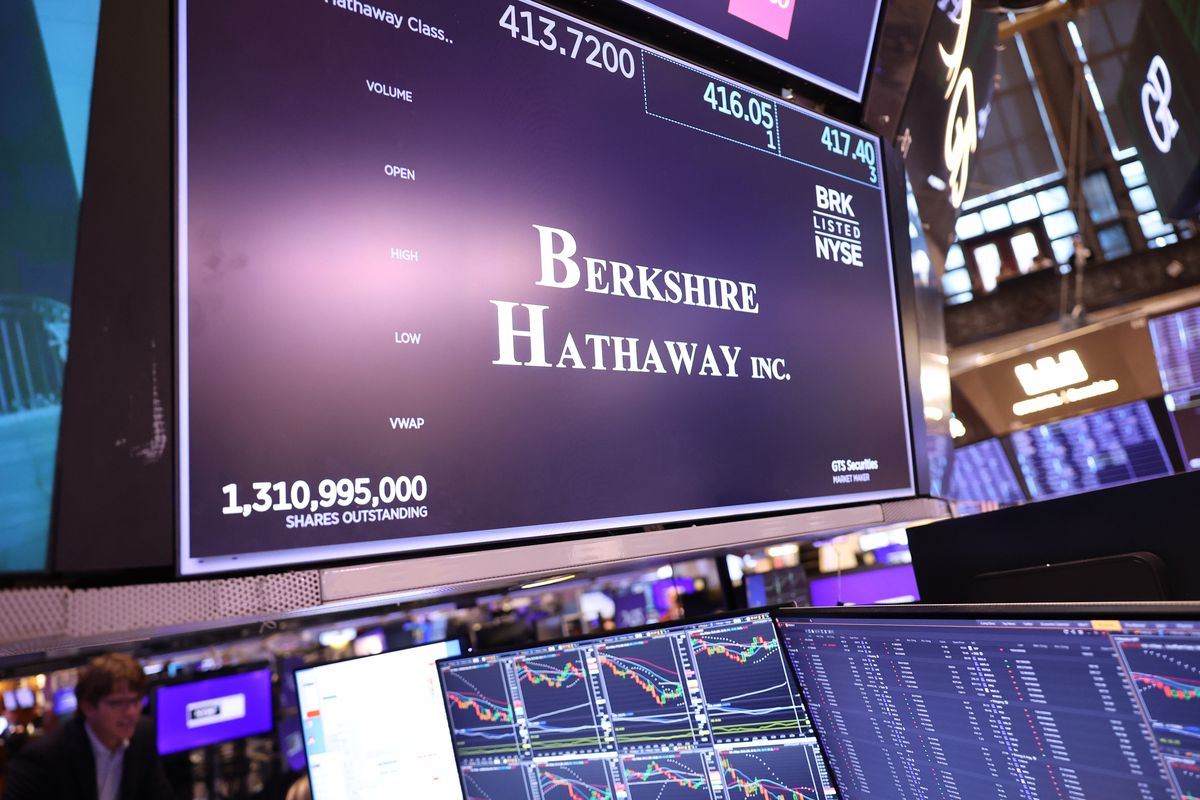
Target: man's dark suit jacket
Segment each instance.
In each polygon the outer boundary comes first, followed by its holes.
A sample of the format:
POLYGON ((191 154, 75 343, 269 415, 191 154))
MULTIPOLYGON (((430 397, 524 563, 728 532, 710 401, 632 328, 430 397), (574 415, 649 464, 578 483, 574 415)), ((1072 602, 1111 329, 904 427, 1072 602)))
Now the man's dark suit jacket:
MULTIPOLYGON (((97 800, 98 794, 94 755, 82 718, 78 715, 62 724, 52 732, 25 745, 10 764, 3 800, 97 800)), ((174 800, 157 753, 155 739, 149 720, 142 719, 139 723, 125 754, 119 800, 174 800)))

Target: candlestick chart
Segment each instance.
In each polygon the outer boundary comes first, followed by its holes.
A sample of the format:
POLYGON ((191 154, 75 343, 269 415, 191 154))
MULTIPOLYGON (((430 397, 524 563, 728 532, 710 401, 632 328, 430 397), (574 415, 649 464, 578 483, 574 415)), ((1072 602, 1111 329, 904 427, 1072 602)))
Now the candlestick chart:
POLYGON ((535 754, 544 755, 602 749, 604 732, 599 727, 587 673, 586 659, 580 650, 517 658, 513 663, 528 724, 531 748, 535 754))
POLYGON ((518 753, 518 744, 514 727, 515 715, 514 704, 506 685, 504 673, 498 663, 484 666, 443 670, 443 680, 456 751, 466 756, 497 756, 512 755, 518 753))
POLYGON ((691 743, 698 733, 687 704, 685 665, 670 638, 640 640, 600 649, 598 659, 618 742, 621 747, 649 743, 691 743))

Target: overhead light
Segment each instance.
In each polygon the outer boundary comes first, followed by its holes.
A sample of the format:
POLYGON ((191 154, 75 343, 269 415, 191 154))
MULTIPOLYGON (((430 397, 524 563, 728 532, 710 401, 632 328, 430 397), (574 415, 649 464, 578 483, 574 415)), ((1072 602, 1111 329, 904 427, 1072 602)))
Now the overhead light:
POLYGON ((522 585, 520 589, 535 589, 567 581, 575 578, 576 574, 569 574, 549 578, 522 585))

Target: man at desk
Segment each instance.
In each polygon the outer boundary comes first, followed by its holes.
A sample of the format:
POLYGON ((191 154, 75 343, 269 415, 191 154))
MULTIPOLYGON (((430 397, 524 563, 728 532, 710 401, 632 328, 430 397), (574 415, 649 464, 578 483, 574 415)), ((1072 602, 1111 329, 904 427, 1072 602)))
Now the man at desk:
POLYGON ((76 689, 79 712, 52 732, 26 745, 11 764, 3 800, 172 800, 173 795, 162 768, 150 724, 140 716, 148 682, 139 664, 127 654, 108 654, 97 657, 81 670, 76 689))

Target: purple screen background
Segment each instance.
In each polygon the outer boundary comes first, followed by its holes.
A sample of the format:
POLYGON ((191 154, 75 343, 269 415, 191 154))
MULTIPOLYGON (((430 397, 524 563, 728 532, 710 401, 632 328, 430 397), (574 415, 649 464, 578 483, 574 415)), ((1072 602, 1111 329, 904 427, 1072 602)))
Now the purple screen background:
POLYGON ((863 605, 898 597, 909 596, 919 600, 919 593, 913 568, 909 565, 905 565, 840 576, 840 580, 836 577, 814 579, 809 582, 810 599, 813 606, 835 606, 840 601, 848 604, 863 605))
MULTIPOLYGON (((497 23, 507 2, 423 0, 385 4, 446 30, 451 45, 313 0, 210 0, 190 4, 188 16, 189 295, 191 556, 206 557, 683 511, 882 491, 910 493, 908 438, 881 190, 646 114, 641 70, 630 80, 514 38, 497 23), (547 358, 554 362, 569 331, 587 356, 584 333, 742 346, 739 379, 498 366, 497 312, 492 300, 546 305, 547 358), (533 223, 570 230, 582 255, 755 282, 761 311, 755 315, 539 287, 539 241, 533 223), (315 495, 319 480, 417 474, 428 478, 427 518, 287 529, 281 512, 226 517, 221 486, 235 482, 248 503, 251 482, 307 480, 315 495), (816 184, 852 193, 864 240, 862 269, 815 258, 812 227, 816 184), (882 465, 867 484, 832 484, 830 460, 868 457, 882 465), (786 358, 791 382, 750 380, 750 354, 786 358), (413 89, 412 104, 370 94, 367 78, 413 89), (392 431, 391 416, 423 416, 421 431, 392 431), (414 183, 384 177, 387 162, 414 168, 414 183), (419 264, 391 261, 392 247, 418 249, 419 264), (398 346, 395 331, 421 331, 421 346, 398 346), (286 35, 263 35, 286 19, 286 35)), ((822 125, 791 110, 781 122, 784 149, 807 149, 820 164, 840 164, 819 142, 822 125)))
POLYGON ((161 755, 198 748, 271 731, 273 727, 271 691, 271 670, 265 669, 246 673, 203 680, 172 686, 161 687, 156 691, 155 698, 158 750, 161 755), (186 725, 186 707, 190 703, 244 693, 246 700, 245 716, 239 719, 189 729, 186 725))
POLYGON ((792 65, 803 73, 821 78, 843 89, 853 98, 859 99, 870 58, 878 20, 877 0, 797 0, 789 36, 785 39, 730 13, 728 0, 658 0, 643 4, 657 7, 738 42, 752 55, 757 51, 792 65))

